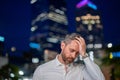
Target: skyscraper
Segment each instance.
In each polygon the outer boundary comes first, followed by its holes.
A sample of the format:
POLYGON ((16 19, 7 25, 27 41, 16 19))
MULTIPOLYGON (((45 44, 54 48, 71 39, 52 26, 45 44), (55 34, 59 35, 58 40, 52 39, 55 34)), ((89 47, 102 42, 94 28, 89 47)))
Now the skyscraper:
POLYGON ((87 49, 88 53, 96 55, 94 56, 96 57, 100 57, 99 53, 98 53, 103 47, 103 26, 101 20, 100 13, 97 9, 97 6, 88 0, 84 0, 80 2, 76 5, 76 32, 81 34, 85 39, 87 44, 87 49))
POLYGON ((32 7, 32 11, 33 15, 32 20, 31 35, 31 39, 30 37, 31 42, 35 42, 41 45, 41 48, 50 48, 56 50, 59 49, 57 47, 59 44, 59 43, 65 35, 66 34, 68 33, 68 26, 67 28, 68 23, 66 15, 67 8, 66 10, 66 4, 64 0, 37 0, 38 1, 34 2, 31 3, 32 7), (57 49, 55 49, 54 45, 55 47, 56 45, 56 47, 57 49))

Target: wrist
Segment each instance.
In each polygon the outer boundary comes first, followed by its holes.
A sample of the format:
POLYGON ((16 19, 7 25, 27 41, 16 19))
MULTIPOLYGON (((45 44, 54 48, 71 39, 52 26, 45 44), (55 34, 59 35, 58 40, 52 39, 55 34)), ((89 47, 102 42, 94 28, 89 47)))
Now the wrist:
POLYGON ((83 56, 82 54, 82 59, 84 59, 88 57, 88 54, 86 52, 83 56))

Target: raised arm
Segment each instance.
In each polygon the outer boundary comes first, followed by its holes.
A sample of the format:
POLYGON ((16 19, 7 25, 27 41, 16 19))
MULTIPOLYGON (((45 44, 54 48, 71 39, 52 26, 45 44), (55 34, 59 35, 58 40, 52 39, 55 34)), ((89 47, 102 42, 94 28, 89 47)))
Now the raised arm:
POLYGON ((82 57, 85 64, 85 66, 83 70, 83 74, 84 80, 105 80, 103 75, 98 65, 93 62, 86 53, 86 45, 85 40, 81 37, 76 37, 76 40, 79 45, 79 52, 82 57))

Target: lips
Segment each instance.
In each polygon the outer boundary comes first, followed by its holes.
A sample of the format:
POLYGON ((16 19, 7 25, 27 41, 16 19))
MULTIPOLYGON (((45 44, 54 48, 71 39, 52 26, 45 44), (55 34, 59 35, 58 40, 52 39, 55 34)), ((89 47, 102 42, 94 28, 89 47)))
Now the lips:
POLYGON ((69 61, 73 61, 75 59, 71 58, 66 59, 69 61))

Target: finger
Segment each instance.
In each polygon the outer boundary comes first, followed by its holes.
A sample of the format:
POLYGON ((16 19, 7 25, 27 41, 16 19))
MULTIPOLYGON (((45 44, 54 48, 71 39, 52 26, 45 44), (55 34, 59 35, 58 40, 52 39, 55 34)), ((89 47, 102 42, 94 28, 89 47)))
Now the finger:
POLYGON ((81 36, 81 41, 85 43, 84 37, 83 39, 81 36))
POLYGON ((77 36, 76 39, 78 39, 81 43, 85 43, 85 42, 84 38, 80 37, 78 38, 77 36))
POLYGON ((82 41, 81 37, 77 38, 79 37, 75 37, 75 39, 81 43, 82 43, 82 41))
POLYGON ((75 39, 79 46, 79 51, 80 49, 79 53, 82 53, 80 52, 82 48, 82 44, 80 40, 80 38, 76 37, 75 39))

